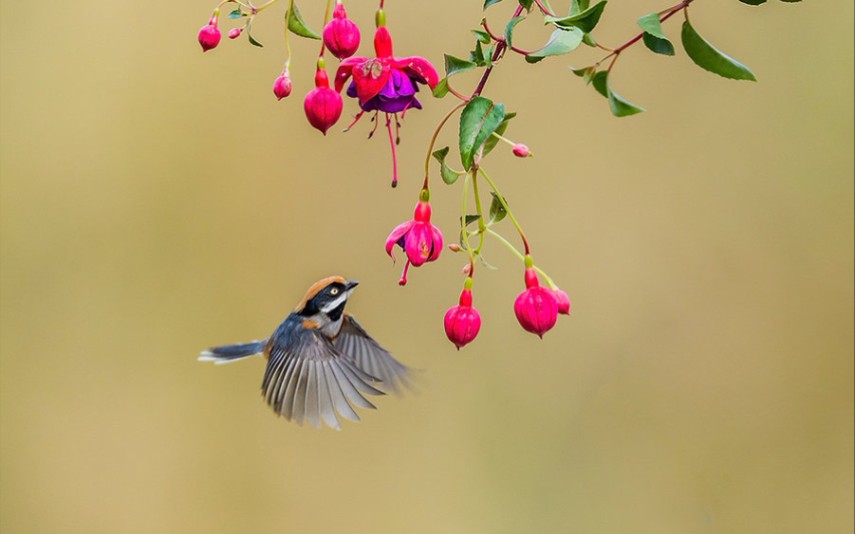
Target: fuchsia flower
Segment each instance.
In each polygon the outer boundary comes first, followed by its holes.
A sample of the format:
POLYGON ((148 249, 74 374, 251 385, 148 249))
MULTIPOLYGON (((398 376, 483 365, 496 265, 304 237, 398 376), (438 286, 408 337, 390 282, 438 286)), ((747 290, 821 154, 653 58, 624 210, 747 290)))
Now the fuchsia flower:
POLYGON ((204 52, 217 47, 221 39, 221 33, 218 27, 218 9, 209 21, 209 23, 201 28, 198 34, 198 41, 204 52))
POLYGON ((337 71, 335 79, 335 89, 340 92, 348 79, 352 77, 352 81, 347 91, 348 96, 357 97, 362 111, 380 111, 392 114, 405 111, 411 107, 422 108, 415 95, 418 90, 418 84, 427 84, 432 90, 439 81, 439 76, 431 63, 424 58, 416 56, 401 58, 394 57, 392 51, 392 39, 387 27, 380 25, 376 31, 374 41, 376 58, 352 57, 343 61, 337 71))
POLYGON ((304 101, 304 109, 309 123, 325 135, 329 128, 335 124, 341 116, 343 105, 342 97, 330 88, 327 73, 323 66, 323 60, 319 60, 319 64, 315 76, 315 88, 308 93, 304 101))
POLYGON ((479 332, 481 324, 480 314, 472 305, 471 278, 467 278, 466 283, 459 299, 459 304, 448 309, 444 319, 444 325, 446 334, 449 340, 459 349, 474 340, 477 336, 479 332))
POLYGON ((273 92, 279 101, 280 100, 290 95, 292 90, 292 83, 287 70, 278 77, 276 79, 273 86, 273 92))
MULTIPOLYGON (((515 313, 519 323, 526 331, 534 333, 541 337, 555 325, 559 311, 559 300, 553 290, 540 286, 537 275, 529 256, 526 260, 525 280, 526 288, 516 299, 514 306, 515 313)), ((569 298, 568 300, 568 312, 569 310, 569 298)))
POLYGON ((365 112, 375 112, 375 121, 377 113, 382 112, 386 114, 386 125, 392 153, 392 165, 393 169, 392 188, 397 185, 397 165, 396 146, 400 139, 398 132, 400 125, 396 113, 404 113, 411 108, 422 108, 421 104, 415 96, 419 89, 418 84, 427 84, 432 90, 437 84, 440 78, 431 63, 424 58, 416 56, 401 58, 393 57, 391 36, 385 25, 385 15, 382 9, 377 12, 377 27, 374 39, 376 58, 351 57, 341 62, 335 77, 335 90, 341 92, 347 80, 353 78, 347 90, 348 96, 357 98, 361 109, 353 122, 348 128, 357 122, 365 112), (393 134, 393 116, 395 129, 393 134))
POLYGON ((407 282, 407 274, 410 264, 417 268, 427 262, 434 261, 439 257, 443 244, 443 237, 441 231, 435 226, 430 223, 431 209, 429 202, 429 194, 423 191, 414 213, 414 218, 399 225, 388 236, 385 247, 386 252, 395 260, 392 250, 396 244, 406 252, 407 260, 399 284, 404 286, 407 282))
POLYGON ((566 292, 556 287, 553 287, 552 290, 558 302, 558 314, 570 315, 571 303, 569 297, 566 292))
POLYGON ((326 47, 334 56, 340 59, 348 58, 354 54, 358 48, 360 43, 360 33, 359 29, 355 23, 347 17, 346 11, 344 5, 339 1, 337 3, 333 13, 333 19, 327 24, 323 30, 323 40, 326 47))
POLYGON ((228 33, 227 35, 229 39, 235 39, 239 37, 242 34, 243 28, 232 28, 228 33))

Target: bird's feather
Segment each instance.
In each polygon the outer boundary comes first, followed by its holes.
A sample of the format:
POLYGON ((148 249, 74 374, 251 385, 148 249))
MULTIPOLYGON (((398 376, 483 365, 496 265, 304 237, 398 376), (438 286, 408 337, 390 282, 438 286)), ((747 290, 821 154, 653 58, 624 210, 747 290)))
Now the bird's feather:
POLYGON ((337 429, 341 428, 338 416, 354 421, 360 419, 351 405, 366 408, 375 408, 363 395, 378 395, 384 393, 370 384, 378 380, 357 367, 352 359, 342 354, 329 339, 316 330, 300 328, 286 322, 269 341, 265 351, 270 354, 261 389, 266 400, 278 414, 299 424, 305 422, 318 428, 322 423, 337 429))
POLYGON ((379 387, 385 391, 400 393, 403 387, 412 388, 409 369, 393 357, 391 353, 377 343, 351 315, 345 314, 340 331, 333 343, 338 350, 349 358, 359 369, 380 381, 379 387))

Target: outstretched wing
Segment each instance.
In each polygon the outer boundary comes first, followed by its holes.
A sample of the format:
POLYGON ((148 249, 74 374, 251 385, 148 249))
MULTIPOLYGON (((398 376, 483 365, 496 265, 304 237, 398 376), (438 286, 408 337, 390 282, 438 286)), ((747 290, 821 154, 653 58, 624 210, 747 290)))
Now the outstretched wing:
POLYGON ((342 353, 352 359, 353 363, 363 371, 368 374, 379 379, 383 388, 397 394, 401 392, 401 386, 412 388, 409 378, 409 369, 395 358, 372 338, 367 333, 352 315, 345 314, 340 332, 333 342, 336 348, 342 353))
POLYGON ((335 429, 341 428, 337 414, 346 419, 358 421, 359 417, 351 405, 372 409, 376 407, 366 399, 363 394, 379 395, 384 393, 370 385, 377 380, 360 369, 338 351, 329 340, 315 330, 300 329, 292 331, 285 344, 285 339, 275 336, 270 339, 267 348, 269 357, 262 385, 262 392, 267 402, 278 414, 301 425, 305 421, 318 428, 322 422, 335 429))

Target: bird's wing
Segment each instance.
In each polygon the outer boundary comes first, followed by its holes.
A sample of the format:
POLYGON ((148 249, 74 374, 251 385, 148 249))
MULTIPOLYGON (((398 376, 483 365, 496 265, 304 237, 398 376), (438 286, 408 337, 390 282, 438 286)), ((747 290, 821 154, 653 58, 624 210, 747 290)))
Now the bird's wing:
POLYGON ((376 380, 360 369, 348 358, 342 355, 327 338, 315 330, 300 330, 291 335, 286 345, 275 337, 268 344, 269 357, 262 385, 262 392, 266 400, 277 413, 301 425, 305 421, 318 428, 322 422, 335 429, 342 428, 335 412, 346 419, 358 421, 359 417, 351 405, 372 409, 376 407, 362 394, 379 395, 384 393, 369 384, 376 380))
POLYGON ((412 387, 409 377, 410 370, 395 358, 372 338, 367 333, 351 315, 345 314, 340 332, 333 342, 335 346, 339 351, 352 359, 353 363, 366 373, 380 380, 380 387, 397 394, 401 392, 401 386, 412 387))

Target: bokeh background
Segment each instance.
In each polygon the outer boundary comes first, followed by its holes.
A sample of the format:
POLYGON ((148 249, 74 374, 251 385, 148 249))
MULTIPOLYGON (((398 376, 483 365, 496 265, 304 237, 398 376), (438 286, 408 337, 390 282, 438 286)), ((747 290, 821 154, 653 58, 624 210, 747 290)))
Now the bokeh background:
MULTIPOLYGON (((771 3, 754 8, 735 2, 696 1, 691 18, 701 34, 754 69, 760 83, 728 81, 694 67, 682 51, 670 59, 636 47, 626 53, 613 74, 616 90, 649 111, 633 118, 611 118, 605 101, 566 69, 590 63, 600 55, 587 49, 529 67, 512 55, 497 68, 484 93, 519 113, 507 135, 530 146, 537 157, 523 161, 497 149, 489 166, 531 237, 537 261, 569 292, 575 310, 541 341, 517 327, 511 302, 522 287, 521 265, 495 241, 484 253, 500 270, 478 274, 475 299, 485 321, 479 339, 458 353, 442 334, 442 313, 458 298, 463 258, 446 252, 438 263, 413 271, 407 289, 381 248, 389 229, 412 214, 428 135, 453 102, 425 99, 425 110, 407 116, 400 149, 402 185, 390 191, 388 147, 382 136, 367 142, 367 120, 345 135, 337 128, 324 138, 304 122, 301 100, 311 83, 316 42, 295 41, 294 95, 278 103, 269 90, 285 56, 280 27, 284 5, 260 16, 254 33, 266 48, 228 41, 203 56, 194 38, 214 7, 199 0, 147 7, 135 2, 2 2, 2 186, 0 528, 4 533, 68 532, 693 533, 850 533, 853 528, 853 8, 852 2, 771 3), (379 409, 339 432, 299 427, 276 418, 260 399, 261 360, 217 367, 194 360, 206 346, 267 336, 315 279, 336 272, 362 281, 349 308, 376 337, 409 365, 422 369, 420 394, 379 400, 379 409)), ((443 51, 465 57, 482 2, 388 2, 389 20, 399 55, 422 54, 441 66, 443 51)), ((603 43, 618 44, 636 32, 635 18, 666 5, 628 0, 608 7, 597 34, 603 43)), ((434 190, 435 222, 453 237, 461 189, 437 182, 434 190)), ((369 41, 374 3, 350 2, 347 7, 369 41)), ((548 33, 536 22, 520 26, 516 44, 534 49, 548 33)), ((513 6, 508 2, 490 10, 492 25, 502 27, 513 6)), ((303 0, 303 13, 316 28, 323 6, 303 0)), ((476 78, 462 76, 455 86, 470 91, 476 78)), ((664 28, 678 41, 678 17, 664 28)))

